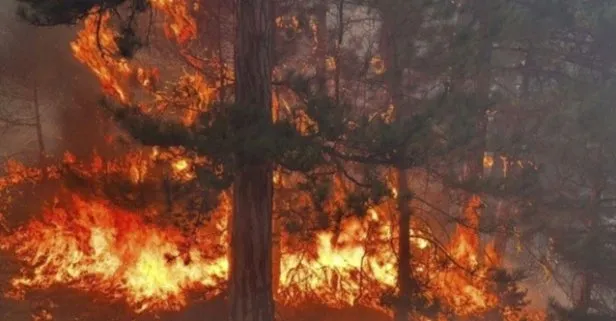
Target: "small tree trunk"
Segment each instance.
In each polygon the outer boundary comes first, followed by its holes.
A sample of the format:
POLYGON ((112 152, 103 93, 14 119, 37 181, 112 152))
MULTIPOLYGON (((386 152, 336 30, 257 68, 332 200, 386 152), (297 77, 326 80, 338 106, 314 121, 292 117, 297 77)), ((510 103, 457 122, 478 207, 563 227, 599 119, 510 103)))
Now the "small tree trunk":
MULTIPOLYGON (((272 289, 272 238, 273 176, 272 167, 268 160, 255 155, 249 156, 238 154, 233 190, 233 206, 231 236, 231 254, 229 280, 230 321, 274 321, 274 305, 272 289)), ((271 88, 273 25, 272 4, 271 0, 240 0, 236 2, 237 23, 235 68, 236 90, 236 102, 244 108, 252 108, 265 115, 268 122, 272 120, 272 101, 271 88)), ((246 121, 245 125, 250 125, 250 121, 246 121)))
POLYGON ((315 15, 317 27, 316 38, 316 46, 315 55, 317 60, 316 73, 320 93, 326 95, 329 91, 327 87, 326 74, 327 67, 326 63, 328 48, 327 12, 328 8, 328 0, 319 0, 315 7, 315 15))
MULTIPOLYGON (((411 223, 411 211, 409 204, 411 193, 408 185, 407 172, 403 166, 398 166, 396 170, 398 181, 398 195, 397 204, 399 212, 398 221, 399 229, 398 252, 398 284, 399 290, 398 301, 394 310, 394 321, 408 321, 409 313, 409 300, 411 296, 411 271, 410 267, 411 261, 410 233, 411 223)), ((402 88, 402 69, 399 63, 399 59, 401 52, 398 43, 398 38, 395 31, 396 23, 400 17, 398 13, 390 8, 382 8, 383 22, 382 33, 380 43, 380 49, 385 65, 385 80, 389 93, 391 101, 394 106, 396 118, 411 117, 412 111, 407 109, 410 107, 405 105, 402 88)))
MULTIPOLYGON (((492 36, 490 35, 491 11, 491 3, 483 1, 477 0, 473 3, 477 7, 476 18, 479 22, 478 37, 477 60, 475 61, 476 75, 474 79, 474 93, 476 97, 476 101, 472 111, 472 115, 475 126, 472 139, 468 147, 468 153, 464 165, 464 172, 462 176, 463 180, 477 181, 484 178, 484 161, 486 156, 488 132, 487 131, 487 125, 488 121, 487 114, 490 102, 490 89, 492 81, 492 36)), ((486 257, 486 253, 481 252, 480 261, 485 261, 486 257)), ((467 204, 473 199, 476 195, 470 195, 467 204)))
MULTIPOLYGON (((587 314, 591 306, 592 292, 595 282, 591 271, 593 267, 591 266, 586 266, 586 269, 582 270, 578 276, 579 278, 579 285, 577 289, 577 293, 574 293, 574 307, 579 313, 587 314)), ((599 225, 600 216, 599 214, 600 206, 601 188, 594 186, 590 194, 589 207, 587 213, 587 227, 589 232, 587 237, 591 239, 590 244, 592 249, 592 244, 597 242, 593 240, 598 234, 597 228, 599 225)))
POLYGON ((410 268, 411 258, 410 238, 411 218, 411 210, 409 204, 411 194, 408 185, 407 174, 405 170, 397 169, 398 181, 398 194, 399 226, 400 229, 398 246, 399 250, 398 267, 399 303, 394 312, 394 321, 408 321, 409 308, 408 305, 411 292, 411 286, 410 282, 411 272, 410 268))
POLYGON ((277 294, 280 282, 281 270, 282 249, 281 246, 281 225, 279 216, 274 214, 273 220, 272 253, 272 292, 274 296, 277 294))
POLYGON ((477 97, 477 108, 474 112, 475 130, 475 138, 476 140, 469 150, 468 167, 469 178, 478 179, 483 176, 484 168, 484 154, 486 150, 487 126, 487 111, 489 107, 490 99, 490 91, 492 74, 491 70, 492 50, 492 38, 490 35, 490 22, 491 8, 488 2, 479 1, 477 4, 479 6, 478 13, 480 39, 476 64, 477 71, 477 75, 475 79, 475 89, 477 97))
POLYGON ((37 138, 39 151, 38 150, 39 155, 39 159, 40 165, 43 165, 45 158, 45 153, 46 153, 42 126, 41 119, 39 99, 38 90, 38 84, 34 81, 33 88, 33 104, 35 115, 35 122, 37 138))
POLYGON ((344 36, 344 31, 345 25, 344 18, 344 1, 340 1, 338 5, 338 27, 337 42, 335 59, 334 74, 334 97, 337 105, 341 100, 341 74, 340 63, 342 52, 342 44, 344 36))

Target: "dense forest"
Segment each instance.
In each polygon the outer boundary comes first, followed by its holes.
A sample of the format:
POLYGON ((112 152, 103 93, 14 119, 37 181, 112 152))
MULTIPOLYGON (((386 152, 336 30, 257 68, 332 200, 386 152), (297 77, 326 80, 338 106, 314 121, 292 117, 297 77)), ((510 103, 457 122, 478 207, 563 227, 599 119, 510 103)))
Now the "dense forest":
POLYGON ((0 318, 5 321, 110 320, 351 321, 616 321, 616 144, 615 109, 616 89, 616 2, 603 0, 12 0, 0 5, 0 261, 0 318))

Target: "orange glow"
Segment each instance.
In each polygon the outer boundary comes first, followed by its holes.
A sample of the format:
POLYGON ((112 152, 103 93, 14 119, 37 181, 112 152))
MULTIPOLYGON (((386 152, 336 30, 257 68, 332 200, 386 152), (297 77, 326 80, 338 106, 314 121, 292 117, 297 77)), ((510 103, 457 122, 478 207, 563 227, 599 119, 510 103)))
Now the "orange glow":
POLYGON ((188 161, 184 159, 180 159, 182 160, 179 160, 174 163, 173 164, 173 168, 178 171, 183 171, 187 169, 189 165, 188 166, 188 161))
POLYGON ((498 303, 497 297, 489 291, 488 287, 490 283, 486 281, 488 269, 494 266, 490 264, 481 266, 479 262, 479 256, 482 250, 480 246, 479 238, 476 231, 478 227, 479 219, 478 209, 481 204, 481 200, 478 196, 473 195, 468 202, 464 210, 464 217, 465 221, 463 225, 458 225, 448 249, 448 251, 455 261, 467 271, 459 269, 452 269, 439 272, 438 283, 444 295, 442 296, 458 315, 470 315, 482 312, 494 306, 498 303), (474 274, 472 278, 468 275, 470 272, 474 274), (456 293, 456 295, 446 295, 449 293, 456 293))
POLYGON ((78 33, 78 39, 70 45, 76 58, 81 62, 91 68, 99 79, 102 87, 106 94, 117 98, 123 102, 127 102, 128 98, 123 85, 118 80, 118 75, 130 73, 130 68, 127 61, 123 59, 112 59, 108 54, 116 54, 118 50, 115 40, 116 34, 108 25, 111 14, 105 14, 100 17, 100 24, 98 16, 91 16, 85 20, 84 29, 78 33), (107 59, 104 51, 107 51, 107 59))
POLYGON ((189 14, 190 8, 186 0, 150 0, 154 8, 159 10, 166 14, 165 33, 168 38, 172 38, 181 44, 182 44, 195 39, 197 31, 197 25, 195 19, 189 14))
MULTIPOLYGON (((41 219, 32 221, 0 241, 1 249, 13 251, 25 265, 24 273, 14 278, 12 295, 18 295, 32 288, 48 288, 54 285, 61 285, 103 295, 111 300, 124 300, 137 311, 178 309, 186 305, 188 292, 209 290, 211 295, 221 290, 227 274, 226 223, 230 208, 228 196, 223 196, 223 204, 213 217, 211 223, 196 232, 196 242, 192 242, 177 229, 146 224, 140 215, 116 208, 107 202, 99 200, 88 200, 73 194, 68 203, 59 204, 45 211, 41 219)), ((398 235, 394 226, 388 219, 383 208, 371 208, 365 219, 351 219, 344 221, 339 232, 325 231, 317 233, 313 244, 307 246, 293 241, 293 235, 283 234, 280 282, 277 298, 280 303, 291 305, 314 299, 336 307, 352 305, 359 303, 377 308, 380 295, 396 287, 397 259, 390 242, 398 235)), ((452 257, 464 270, 453 266, 436 268, 440 257, 434 255, 432 243, 422 237, 423 233, 411 230, 412 243, 415 248, 425 254, 416 258, 422 262, 415 270, 432 284, 430 298, 445 302, 449 310, 461 316, 476 314, 486 311, 498 303, 497 297, 489 291, 490 284, 486 279, 489 267, 480 263, 478 257, 480 251, 478 238, 472 227, 477 225, 477 208, 482 200, 474 196, 465 209, 466 223, 458 227, 446 249, 452 257)), ((188 160, 182 159, 171 164, 187 171, 188 160)))
POLYGON ((13 279, 12 283, 16 290, 23 290, 31 287, 46 288, 56 284, 64 284, 74 288, 102 293, 111 298, 123 297, 138 311, 150 308, 175 309, 186 304, 186 291, 199 286, 216 286, 226 274, 227 262, 223 259, 206 259, 198 248, 190 247, 182 252, 181 244, 188 242, 178 230, 159 228, 145 224, 139 216, 114 208, 101 201, 88 201, 73 195, 70 209, 54 208, 44 212, 41 220, 33 221, 18 230, 10 237, 1 241, 2 249, 13 249, 20 259, 28 260, 31 269, 28 274, 13 279), (184 257, 191 259, 188 264, 184 257))

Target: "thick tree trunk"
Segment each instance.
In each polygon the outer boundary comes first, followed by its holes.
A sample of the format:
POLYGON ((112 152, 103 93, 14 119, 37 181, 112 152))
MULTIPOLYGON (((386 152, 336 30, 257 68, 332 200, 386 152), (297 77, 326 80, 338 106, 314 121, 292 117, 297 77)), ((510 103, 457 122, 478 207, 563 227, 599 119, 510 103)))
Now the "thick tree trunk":
POLYGON ((244 166, 236 175, 234 186, 234 193, 231 244, 231 264, 229 288, 230 292, 230 321, 272 321, 274 313, 272 286, 272 251, 271 247, 272 237, 272 192, 271 171, 268 165, 244 166))
MULTIPOLYGON (((233 193, 233 213, 231 235, 231 253, 229 283, 230 307, 230 321, 272 321, 274 317, 274 306, 272 288, 272 208, 273 184, 272 165, 266 160, 254 155, 248 157, 236 154, 237 162, 233 193)), ((237 34, 235 66, 236 92, 236 102, 244 108, 254 108, 267 115, 267 119, 271 121, 271 108, 272 102, 271 89, 273 25, 272 6, 271 0, 240 0, 236 2, 237 17, 237 34)))

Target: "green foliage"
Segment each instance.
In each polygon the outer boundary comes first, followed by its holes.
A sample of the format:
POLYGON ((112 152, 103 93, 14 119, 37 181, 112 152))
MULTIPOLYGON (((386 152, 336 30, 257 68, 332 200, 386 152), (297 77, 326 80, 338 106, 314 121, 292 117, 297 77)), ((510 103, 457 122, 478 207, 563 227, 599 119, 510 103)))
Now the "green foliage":
POLYGON ((74 24, 83 19, 96 7, 103 8, 103 10, 108 10, 116 8, 123 4, 132 2, 134 8, 143 11, 146 7, 143 0, 68 0, 64 1, 44 0, 17 0, 20 4, 18 14, 30 22, 37 25, 48 26, 74 24))

